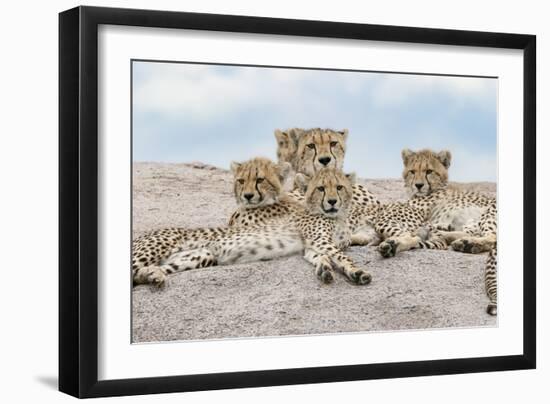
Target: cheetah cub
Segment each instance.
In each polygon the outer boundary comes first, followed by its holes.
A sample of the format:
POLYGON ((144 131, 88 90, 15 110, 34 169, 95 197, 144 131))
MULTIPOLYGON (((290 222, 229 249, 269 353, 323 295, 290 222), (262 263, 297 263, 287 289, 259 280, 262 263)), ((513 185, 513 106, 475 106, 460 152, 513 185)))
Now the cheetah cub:
POLYGON ((235 162, 231 163, 231 170, 234 176, 234 195, 238 207, 229 219, 228 226, 245 226, 266 224, 274 220, 276 221, 291 214, 297 209, 301 209, 301 205, 295 202, 303 202, 303 197, 298 201, 294 198, 289 198, 283 190, 283 183, 291 171, 291 163, 283 162, 277 164, 266 158, 257 157, 241 163, 235 162))
POLYGON ((333 282, 335 269, 341 272, 351 281, 362 286, 371 282, 371 274, 357 267, 342 251, 350 244, 350 234, 346 216, 351 203, 353 175, 346 176, 339 170, 327 168, 319 171, 307 184, 304 205, 297 203, 289 214, 267 224, 213 228, 186 229, 176 228, 159 230, 136 239, 133 244, 133 274, 134 284, 149 283, 159 286, 164 285, 167 275, 175 272, 211 266, 267 260, 298 253, 302 253, 305 259, 314 265, 317 277, 325 283, 333 282))
POLYGON ((454 250, 469 253, 478 253, 489 252, 485 270, 485 279, 486 291, 490 301, 486 311, 492 315, 497 315, 497 281, 496 277, 497 259, 497 213, 496 198, 474 192, 458 190, 448 185, 448 172, 451 162, 451 153, 447 151, 436 152, 427 149, 416 152, 406 149, 401 152, 404 165, 403 177, 410 196, 409 205, 423 211, 426 218, 434 228, 439 229, 445 240, 454 250))
MULTIPOLYGON (((338 131, 330 129, 313 128, 308 130, 296 128, 284 131, 276 130, 275 135, 277 142, 277 155, 280 163, 290 163, 295 173, 311 177, 320 169, 324 167, 334 167, 342 170, 346 151, 346 143, 348 135, 348 129, 338 131)), ((374 195, 363 185, 355 183, 353 187, 352 205, 349 213, 349 218, 357 218, 359 213, 365 210, 378 207, 380 203, 374 195)), ((375 233, 371 225, 362 220, 353 220, 349 223, 352 233, 352 245, 366 245, 376 241, 375 233)), ((298 185, 288 196, 297 200, 303 199, 303 193, 298 185)))
POLYGON ((401 152, 404 165, 403 177, 406 187, 410 194, 409 204, 423 210, 431 223, 436 227, 445 231, 445 236, 454 250, 471 253, 490 252, 496 240, 497 221, 496 198, 487 196, 479 193, 459 190, 448 185, 448 171, 451 161, 451 153, 447 151, 436 152, 427 149, 416 152, 406 149, 401 152))

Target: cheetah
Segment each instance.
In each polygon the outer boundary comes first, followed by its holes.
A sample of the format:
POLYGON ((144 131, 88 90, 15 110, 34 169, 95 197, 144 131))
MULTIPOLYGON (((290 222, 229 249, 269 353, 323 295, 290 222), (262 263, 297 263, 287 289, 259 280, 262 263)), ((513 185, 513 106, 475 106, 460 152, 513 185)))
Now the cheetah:
MULTIPOLYGON (((497 213, 496 198, 473 192, 459 190, 448 185, 448 172, 451 162, 451 153, 446 150, 437 152, 427 149, 415 152, 405 148, 402 152, 404 168, 402 176, 411 197, 406 204, 409 214, 395 216, 401 224, 409 223, 413 214, 418 222, 425 221, 427 226, 422 225, 419 229, 425 232, 424 236, 436 241, 435 248, 443 248, 448 243, 453 250, 469 253, 478 253, 489 252, 485 270, 486 291, 490 301, 486 311, 492 315, 497 315, 497 284, 496 280, 497 258, 497 213)), ((400 234, 391 236, 378 245, 379 252, 385 257, 390 257, 401 251, 422 243, 424 238, 419 234, 414 236, 400 234)), ((389 220, 386 226, 394 227, 389 220)))
POLYGON ((280 163, 286 162, 290 163, 296 172, 305 174, 307 176, 312 176, 320 169, 324 167, 333 167, 342 169, 346 150, 346 142, 349 131, 345 129, 339 131, 330 129, 313 128, 307 130, 299 128, 294 128, 283 132, 279 130, 274 131, 277 142, 277 155, 280 163))
POLYGON ((283 188, 283 184, 291 169, 290 163, 286 162, 275 163, 267 158, 257 157, 241 163, 232 161, 231 167, 234 177, 234 185, 233 189, 236 202, 238 206, 231 216, 228 223, 229 226, 243 226, 265 224, 272 220, 279 220, 293 213, 297 209, 301 209, 300 205, 304 200, 303 196, 296 198, 289 198, 283 188))
POLYGON ((274 134, 277 142, 277 157, 279 163, 287 163, 291 165, 291 166, 295 166, 295 160, 297 153, 298 143, 298 139, 301 134, 305 132, 305 130, 301 128, 292 128, 285 131, 275 130, 274 134))
MULTIPOLYGON (((342 169, 346 150, 346 142, 348 135, 348 129, 338 130, 316 128, 310 129, 293 128, 285 131, 275 130, 275 136, 277 143, 277 155, 280 163, 290 163, 295 173, 299 173, 309 177, 322 167, 334 167, 342 169)), ((366 208, 370 209, 379 207, 380 203, 377 199, 364 185, 356 183, 353 187, 353 196, 351 209, 349 217, 353 218, 366 208)), ((377 240, 372 226, 363 220, 350 222, 352 233, 352 245, 366 245, 377 240)), ((289 197, 300 200, 303 194, 303 189, 296 184, 294 190, 289 193, 289 197)))
POLYGON ((315 266, 315 275, 325 284, 334 281, 334 271, 339 270, 352 282, 359 285, 365 285, 371 282, 371 275, 365 270, 359 268, 343 251, 351 243, 347 217, 352 198, 354 175, 344 175, 340 170, 333 168, 325 168, 318 171, 308 184, 303 205, 295 201, 296 207, 289 214, 267 224, 244 226, 190 229, 174 228, 158 230, 138 238, 133 242, 133 284, 149 283, 160 287, 165 284, 167 275, 175 272, 218 265, 251 262, 272 259, 303 252, 303 258, 315 266))
POLYGON ((427 149, 416 152, 406 149, 401 152, 404 165, 403 176, 405 186, 410 194, 409 204, 424 211, 429 221, 436 228, 444 231, 445 239, 451 243, 451 248, 455 250, 470 253, 490 252, 496 242, 497 223, 496 219, 497 213, 496 198, 474 192, 459 190, 448 185, 448 171, 451 161, 451 153, 446 150, 437 152, 427 149))

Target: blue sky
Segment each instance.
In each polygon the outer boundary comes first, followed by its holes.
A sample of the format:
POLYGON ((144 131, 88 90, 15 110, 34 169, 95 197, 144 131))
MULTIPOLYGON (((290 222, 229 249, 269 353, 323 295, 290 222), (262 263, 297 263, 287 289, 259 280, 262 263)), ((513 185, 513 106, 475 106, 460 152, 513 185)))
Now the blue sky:
POLYGON ((296 69, 201 65, 174 63, 133 62, 133 161, 185 162, 199 161, 225 168, 229 167, 231 161, 242 161, 255 156, 276 157, 274 130, 295 127, 326 127, 349 130, 345 169, 365 178, 399 178, 402 170, 400 151, 404 148, 418 149, 427 147, 438 150, 446 148, 454 154, 449 176, 455 181, 496 181, 497 100, 498 79, 357 72, 323 71, 296 69))

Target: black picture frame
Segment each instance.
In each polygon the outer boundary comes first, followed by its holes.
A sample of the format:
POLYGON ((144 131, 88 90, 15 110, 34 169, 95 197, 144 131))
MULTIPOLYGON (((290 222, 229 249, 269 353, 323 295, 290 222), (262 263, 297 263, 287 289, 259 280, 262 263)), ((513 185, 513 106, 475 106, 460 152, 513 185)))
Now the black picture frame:
POLYGON ((536 36, 528 35, 374 25, 302 20, 111 8, 77 7, 59 14, 59 293, 59 390, 77 397, 96 397, 314 383, 525 369, 534 369, 536 364, 536 256, 533 252, 536 232, 536 36), (98 381, 98 86, 98 28, 99 24, 168 28, 349 39, 516 49, 523 50, 524 69, 523 110, 524 172, 523 206, 524 234, 524 251, 532 251, 523 258, 523 355, 506 356, 290 369, 98 381))

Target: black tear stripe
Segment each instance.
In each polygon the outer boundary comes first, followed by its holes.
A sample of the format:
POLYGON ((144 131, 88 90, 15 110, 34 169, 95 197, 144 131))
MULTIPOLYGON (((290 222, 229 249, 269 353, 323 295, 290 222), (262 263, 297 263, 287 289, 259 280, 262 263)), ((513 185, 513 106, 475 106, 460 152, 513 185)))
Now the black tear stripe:
POLYGON ((313 172, 315 172, 315 163, 317 155, 317 149, 314 143, 314 155, 312 160, 313 168, 313 172))
MULTIPOLYGON (((329 144, 329 149, 335 163, 335 167, 338 167, 337 163, 337 159, 334 153, 333 152, 333 146, 329 144)), ((339 143, 338 144, 339 146, 339 143)))
MULTIPOLYGON (((257 202, 262 202, 264 198, 263 199, 263 195, 259 189, 257 180, 255 183, 255 188, 259 195, 259 201, 257 202)), ((256 178, 258 178, 258 168, 256 168, 256 178)))
POLYGON ((339 199, 342 204, 344 203, 342 202, 343 200, 340 194, 340 192, 337 188, 336 191, 339 199))
POLYGON ((428 179, 428 175, 426 172, 425 177, 426 181, 429 186, 430 191, 431 189, 431 184, 429 180, 428 179))
POLYGON ((336 186, 336 192, 338 196, 340 202, 342 203, 343 200, 338 189, 338 180, 336 174, 334 174, 334 178, 336 186))

